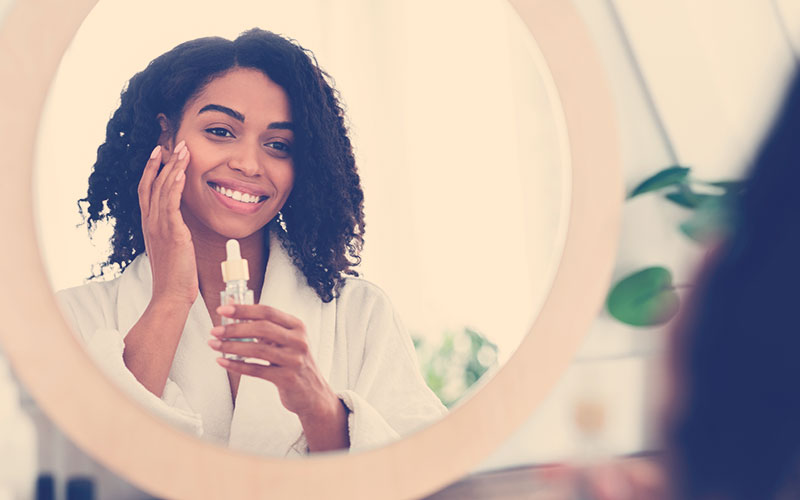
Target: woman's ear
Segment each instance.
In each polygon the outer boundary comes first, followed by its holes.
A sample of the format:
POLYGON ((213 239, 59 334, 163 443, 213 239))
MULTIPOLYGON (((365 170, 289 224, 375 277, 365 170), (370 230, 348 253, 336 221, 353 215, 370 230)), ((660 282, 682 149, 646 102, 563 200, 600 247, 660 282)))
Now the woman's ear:
POLYGON ((157 143, 166 151, 171 153, 174 147, 173 140, 174 135, 175 135, 169 120, 163 113, 160 113, 156 116, 162 131, 157 143))

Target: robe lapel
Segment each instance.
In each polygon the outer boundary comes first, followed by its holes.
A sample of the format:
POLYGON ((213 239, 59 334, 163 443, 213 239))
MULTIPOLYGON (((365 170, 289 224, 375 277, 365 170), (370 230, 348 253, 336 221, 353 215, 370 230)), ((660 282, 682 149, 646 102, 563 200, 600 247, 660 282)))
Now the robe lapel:
MULTIPOLYGON (((212 325, 211 320, 202 298, 199 294, 190 311, 176 351, 168 378, 177 384, 191 408, 201 416, 203 424, 203 436, 212 441, 225 444, 228 440, 233 407, 227 373, 215 362, 219 354, 207 345, 212 325)), ((144 254, 135 259, 121 277, 117 307, 119 331, 126 334, 140 318, 149 303, 152 293, 152 277, 149 261, 144 254)))
MULTIPOLYGON (((298 417, 283 407, 277 389, 271 382, 243 375, 240 382, 230 433, 230 446, 235 449, 273 456, 284 456, 292 452, 292 446, 300 440, 302 429, 298 417)), ((312 357, 317 361, 319 356, 320 338, 332 338, 335 321, 335 309, 334 302, 326 304, 321 301, 312 288, 308 286, 304 275, 294 265, 276 235, 270 234, 270 251, 264 283, 260 297, 260 303, 279 309, 302 320, 306 328, 312 357)), ((327 379, 330 368, 330 362, 321 366, 317 365, 327 379)))
POLYGON ((152 277, 148 258, 144 255, 140 255, 132 262, 121 276, 117 300, 117 322, 120 333, 126 335, 141 316, 149 303, 152 292, 152 277))
MULTIPOLYGON (((292 448, 297 442, 302 443, 302 427, 297 416, 283 407, 276 387, 270 382, 247 376, 241 377, 235 408, 231 401, 227 373, 216 364, 217 353, 208 347, 206 343, 212 325, 202 297, 198 296, 192 307, 171 368, 170 377, 181 389, 192 408, 202 415, 204 436, 218 442, 228 442, 231 448, 271 456, 283 456, 299 450, 292 448)), ((324 378, 330 378, 335 330, 335 300, 324 304, 307 283, 304 275, 293 263, 277 237, 270 234, 270 253, 260 303, 277 308, 300 319, 305 325, 311 353, 324 378)), ((152 293, 152 279, 149 261, 146 256, 142 255, 135 259, 121 277, 117 306, 118 324, 121 332, 128 332, 141 316, 148 304, 152 293)))

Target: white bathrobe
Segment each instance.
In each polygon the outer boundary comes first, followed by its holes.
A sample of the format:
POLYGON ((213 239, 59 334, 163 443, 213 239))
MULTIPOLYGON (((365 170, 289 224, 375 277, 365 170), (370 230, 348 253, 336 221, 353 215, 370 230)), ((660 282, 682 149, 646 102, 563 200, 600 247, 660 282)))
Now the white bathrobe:
MULTIPOLYGON (((242 375, 234 408, 227 372, 214 361, 220 355, 207 345, 212 324, 204 302, 199 294, 189 313, 162 397, 158 398, 141 385, 123 363, 124 336, 139 319, 150 301, 152 277, 148 257, 140 254, 119 278, 112 281, 94 282, 57 293, 64 310, 94 359, 106 373, 133 398, 162 418, 187 431, 238 450, 273 456, 285 456, 307 453, 307 446, 298 417, 284 408, 274 384, 260 379, 242 375)), ((260 303, 272 306, 302 320, 306 328, 310 350, 319 370, 350 411, 348 422, 351 450, 362 450, 388 443, 441 417, 446 410, 422 379, 413 345, 386 296, 378 287, 362 279, 347 277, 339 297, 328 303, 322 302, 276 237, 270 238, 270 253, 260 303)))

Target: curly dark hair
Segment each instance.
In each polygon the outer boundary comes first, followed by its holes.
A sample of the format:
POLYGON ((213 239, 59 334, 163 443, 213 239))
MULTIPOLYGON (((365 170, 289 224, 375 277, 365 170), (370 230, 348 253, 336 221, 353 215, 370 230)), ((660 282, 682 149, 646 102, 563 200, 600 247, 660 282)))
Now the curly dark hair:
POLYGON ((666 427, 667 442, 672 446, 670 458, 675 471, 676 497, 684 499, 723 498, 733 500, 800 498, 800 391, 796 388, 800 376, 797 290, 800 279, 800 231, 797 224, 800 206, 796 187, 800 181, 800 73, 789 88, 781 112, 754 159, 743 195, 735 208, 737 225, 732 235, 710 257, 672 344, 673 370, 680 370, 678 398, 666 427))
POLYGON ((345 275, 359 275, 352 267, 359 265, 364 233, 363 194, 338 92, 332 87, 330 76, 319 67, 313 54, 295 41, 255 27, 232 41, 217 37, 206 37, 183 43, 152 61, 145 69, 132 77, 121 94, 121 102, 107 125, 105 142, 97 149, 97 160, 89 179, 87 196, 77 202, 92 236, 98 221, 113 222, 112 249, 107 261, 100 265, 100 274, 109 268, 123 270, 139 254, 145 250, 137 188, 145 165, 162 132, 157 116, 162 113, 178 130, 185 106, 213 80, 234 68, 258 69, 285 90, 290 104, 295 137, 293 160, 295 175, 294 187, 281 211, 282 221, 272 220, 270 229, 276 231, 293 260, 322 300, 329 303, 337 294, 345 275))

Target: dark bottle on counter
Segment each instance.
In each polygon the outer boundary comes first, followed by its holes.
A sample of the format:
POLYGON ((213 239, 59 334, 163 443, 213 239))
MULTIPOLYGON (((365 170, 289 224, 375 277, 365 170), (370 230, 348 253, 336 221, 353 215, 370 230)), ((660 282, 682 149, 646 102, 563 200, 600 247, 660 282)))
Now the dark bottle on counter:
POLYGON ((91 478, 85 477, 74 477, 68 480, 66 488, 66 500, 94 500, 94 484, 91 478))

